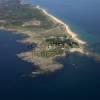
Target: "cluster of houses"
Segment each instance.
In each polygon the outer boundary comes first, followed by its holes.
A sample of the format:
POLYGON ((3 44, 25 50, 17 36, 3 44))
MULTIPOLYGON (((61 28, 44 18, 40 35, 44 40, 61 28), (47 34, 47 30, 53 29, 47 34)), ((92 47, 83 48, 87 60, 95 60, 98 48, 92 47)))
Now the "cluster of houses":
POLYGON ((46 50, 52 50, 57 48, 64 49, 65 44, 66 46, 66 41, 68 37, 64 36, 59 37, 53 36, 51 36, 47 38, 46 37, 45 41, 47 45, 46 48, 46 50))
POLYGON ((51 37, 45 38, 46 46, 46 50, 50 50, 59 49, 65 50, 66 48, 69 49, 69 47, 74 48, 80 47, 78 46, 80 45, 76 42, 72 40, 71 39, 69 36, 49 36, 51 37))

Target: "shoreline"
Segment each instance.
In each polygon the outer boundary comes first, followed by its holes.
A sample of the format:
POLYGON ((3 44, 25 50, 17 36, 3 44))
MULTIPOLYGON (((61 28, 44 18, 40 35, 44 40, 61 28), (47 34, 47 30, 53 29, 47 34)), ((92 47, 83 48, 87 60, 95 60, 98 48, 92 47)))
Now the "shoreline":
MULTIPOLYGON (((65 53, 61 55, 59 55, 52 57, 48 58, 48 59, 35 56, 34 55, 33 60, 30 54, 31 53, 32 52, 26 52, 26 54, 24 53, 22 53, 18 55, 20 58, 25 58, 23 60, 33 63, 35 64, 33 65, 39 66, 37 67, 41 69, 39 70, 38 71, 39 72, 41 72, 42 69, 42 73, 49 72, 54 72, 63 68, 64 67, 62 63, 61 65, 60 63, 55 61, 55 59, 60 57, 64 57, 67 55, 65 53), (30 58, 26 58, 29 57, 29 54, 30 56, 30 58), (48 63, 49 60, 50 63, 48 63), (24 56, 27 55, 26 57, 24 56)), ((64 26, 65 28, 65 32, 70 35, 71 35, 74 40, 79 43, 81 47, 79 48, 74 48, 70 49, 70 51, 68 52, 73 53, 77 52, 84 55, 85 54, 83 46, 84 47, 83 45, 87 44, 86 43, 86 42, 81 40, 78 38, 76 33, 72 32, 72 31, 69 27, 69 26, 59 19, 49 13, 44 9, 39 7, 40 6, 36 6, 36 8, 40 10, 47 16, 52 20, 56 22, 58 24, 60 24, 64 26)), ((34 74, 35 73, 34 70, 32 73, 34 74)), ((36 72, 37 73, 37 70, 36 72)))
MULTIPOLYGON (((36 56, 34 51, 32 50, 30 51, 24 52, 17 54, 16 54, 19 59, 20 57, 20 59, 31 63, 37 66, 38 71, 42 71, 41 70, 44 72, 53 72, 59 70, 64 67, 63 64, 61 64, 55 60, 57 57, 63 57, 67 55, 65 53, 63 54, 48 58, 45 58, 36 56)), ((69 27, 69 26, 59 19, 52 15, 48 13, 45 9, 41 8, 38 6, 36 8, 42 11, 45 16, 49 17, 51 20, 58 24, 62 25, 65 29, 65 33, 70 35, 72 38, 74 40, 80 44, 80 48, 72 48, 68 51, 71 53, 77 52, 83 54, 85 54, 84 50, 84 46, 86 43, 78 38, 77 36, 78 35, 73 32, 72 31, 69 27)), ((34 42, 35 43, 38 45, 40 41, 36 39, 33 39, 33 35, 35 36, 37 35, 33 33, 35 32, 28 31, 30 30, 26 31, 20 29, 14 28, 16 29, 10 28, 0 27, 1 30, 4 30, 14 32, 19 34, 23 34, 29 36, 23 40, 19 40, 19 42, 24 43, 28 43, 26 42, 30 43, 34 42)), ((41 49, 37 47, 36 47, 35 49, 41 49)), ((32 72, 34 72, 33 70, 32 72)))
MULTIPOLYGON (((35 50, 40 49, 42 48, 38 47, 41 42, 41 41, 36 38, 38 35, 33 31, 29 30, 25 30, 18 28, 12 28, 0 27, 0 31, 1 30, 7 31, 14 32, 17 34, 22 34, 27 36, 28 37, 21 40, 16 41, 24 44, 29 43, 29 44, 34 43, 38 44, 37 45, 37 46, 34 51, 32 48, 32 50, 24 52, 17 54, 16 55, 18 58, 22 60, 30 63, 34 65, 35 67, 36 65, 36 70, 32 71, 33 76, 34 75, 43 74, 47 72, 54 72, 63 68, 64 67, 63 64, 60 63, 56 61, 56 58, 63 57, 67 56, 66 55, 66 53, 57 55, 52 57, 46 58, 38 56, 34 53, 36 53, 35 50)), ((87 56, 91 56, 97 58, 97 60, 100 60, 100 57, 96 54, 86 51, 84 47, 85 47, 86 43, 86 42, 80 39, 76 33, 71 30, 69 26, 62 21, 46 11, 45 9, 41 8, 38 6, 35 7, 40 10, 41 10, 43 14, 49 18, 50 18, 50 20, 57 24, 62 26, 64 27, 64 31, 67 36, 67 34, 70 35, 72 38, 71 39, 76 41, 80 45, 79 48, 71 48, 69 49, 69 53, 74 53, 76 52, 83 55, 87 56)))
POLYGON ((79 43, 83 45, 87 44, 86 43, 86 42, 78 38, 78 35, 70 29, 70 27, 62 21, 56 17, 49 13, 44 9, 38 6, 35 7, 40 10, 47 16, 51 17, 51 19, 52 19, 56 22, 62 25, 64 25, 65 28, 67 33, 72 36, 72 38, 78 42, 79 43))

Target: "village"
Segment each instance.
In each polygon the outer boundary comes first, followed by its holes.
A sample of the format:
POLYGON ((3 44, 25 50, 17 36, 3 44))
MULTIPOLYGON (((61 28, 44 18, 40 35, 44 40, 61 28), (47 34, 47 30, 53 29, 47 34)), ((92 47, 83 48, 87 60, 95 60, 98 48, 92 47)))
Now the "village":
POLYGON ((79 44, 77 42, 73 41, 69 35, 67 36, 68 35, 65 35, 61 36, 51 36, 43 38, 43 42, 40 46, 41 49, 40 54, 42 57, 52 57, 58 55, 64 54, 64 53, 68 54, 70 50, 70 48, 79 48, 79 44))

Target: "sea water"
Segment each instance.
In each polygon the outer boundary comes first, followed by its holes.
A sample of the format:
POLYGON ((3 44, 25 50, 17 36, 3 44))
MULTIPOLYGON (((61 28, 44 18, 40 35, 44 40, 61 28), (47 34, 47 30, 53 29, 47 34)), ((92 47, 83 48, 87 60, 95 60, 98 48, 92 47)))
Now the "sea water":
MULTIPOLYGON (((53 99, 64 100, 96 100, 100 98, 99 96, 100 92, 100 62, 95 59, 95 58, 91 57, 83 56, 76 53, 69 56, 67 56, 63 58, 57 59, 58 62, 63 64, 64 68, 61 70, 54 73, 43 75, 39 77, 34 78, 30 77, 23 77, 21 76, 26 75, 31 72, 34 66, 32 64, 24 62, 17 58, 16 54, 24 51, 28 51, 27 46, 16 42, 16 40, 21 39, 24 37, 22 36, 16 35, 9 33, 11 32, 0 31, 0 94, 2 98, 1 100, 5 100, 9 99, 16 100, 32 100, 30 99, 38 100, 42 99, 49 100, 53 99)), ((30 0, 26 1, 24 0, 24 4, 25 2, 35 5, 39 5, 44 8, 49 12, 57 17, 69 25, 72 30, 78 34, 81 39, 86 41, 88 45, 88 49, 95 52, 95 53, 100 54, 100 27, 99 29, 100 24, 99 19, 100 21, 100 1, 98 0, 74 0, 76 1, 70 0, 30 0)))

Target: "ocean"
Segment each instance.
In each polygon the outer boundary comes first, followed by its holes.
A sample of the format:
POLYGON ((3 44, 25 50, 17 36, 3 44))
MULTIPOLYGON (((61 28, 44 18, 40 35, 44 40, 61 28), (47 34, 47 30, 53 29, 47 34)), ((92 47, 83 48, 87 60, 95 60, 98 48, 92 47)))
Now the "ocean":
MULTIPOLYGON (((42 99, 47 100, 55 99, 62 100, 99 100, 100 98, 100 61, 98 61, 93 57, 89 57, 81 55, 75 53, 65 57, 57 59, 58 62, 63 64, 64 68, 54 73, 47 74, 34 78, 28 76, 34 68, 34 65, 31 64, 23 61, 18 58, 17 58, 16 54, 17 54, 24 51, 28 51, 27 44, 25 45, 21 44, 15 41, 25 38, 23 36, 4 31, 0 31, 0 100, 8 100, 6 99, 13 100, 38 100, 42 99)), ((24 3, 29 3, 35 5, 40 5, 41 7, 46 9, 47 11, 63 21, 68 24, 73 31, 76 32, 81 39, 87 42, 88 46, 87 47, 89 50, 94 52, 98 54, 99 56, 100 52, 100 27, 99 29, 100 24, 99 19, 100 21, 100 1, 98 0, 65 0, 61 1, 55 0, 24 0, 24 3)))

